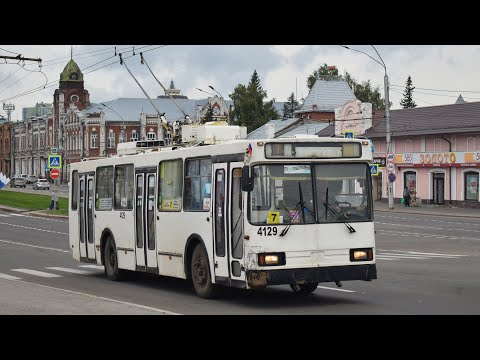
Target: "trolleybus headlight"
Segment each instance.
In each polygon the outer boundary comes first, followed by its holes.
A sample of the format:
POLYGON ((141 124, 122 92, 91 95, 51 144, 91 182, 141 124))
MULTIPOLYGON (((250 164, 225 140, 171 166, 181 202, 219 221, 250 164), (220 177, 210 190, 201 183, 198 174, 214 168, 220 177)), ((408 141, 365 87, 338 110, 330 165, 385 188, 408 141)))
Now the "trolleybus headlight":
POLYGON ((258 264, 261 266, 272 266, 285 265, 285 254, 283 253, 261 253, 263 254, 258 254, 258 264))
POLYGON ((351 249, 350 252, 350 261, 369 261, 373 260, 373 249, 371 248, 365 248, 361 249, 351 249))

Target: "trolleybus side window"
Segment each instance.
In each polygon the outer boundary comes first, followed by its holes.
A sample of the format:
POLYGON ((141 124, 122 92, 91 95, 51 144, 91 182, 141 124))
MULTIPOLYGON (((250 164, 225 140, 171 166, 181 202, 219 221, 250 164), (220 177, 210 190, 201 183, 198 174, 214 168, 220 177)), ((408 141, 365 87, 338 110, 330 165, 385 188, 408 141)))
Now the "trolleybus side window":
POLYGON ((78 193, 77 195, 78 189, 78 171, 73 171, 72 174, 72 187, 71 200, 72 198, 71 204, 72 210, 77 210, 78 202, 78 193))
POLYGON ((159 186, 157 207, 159 211, 180 211, 182 207, 183 170, 183 159, 175 159, 177 160, 162 161, 159 166, 159 180, 158 184, 159 186))
POLYGON ((97 174, 96 186, 95 205, 96 210, 112 210, 114 192, 113 171, 113 166, 108 166, 106 167, 98 167, 96 172, 97 174))
POLYGON ((210 211, 211 195, 211 158, 207 159, 190 159, 185 161, 186 165, 185 182, 184 209, 194 211, 210 211))
POLYGON ((134 167, 131 163, 131 165, 119 165, 115 167, 115 189, 114 208, 117 210, 133 210, 134 188, 134 167))

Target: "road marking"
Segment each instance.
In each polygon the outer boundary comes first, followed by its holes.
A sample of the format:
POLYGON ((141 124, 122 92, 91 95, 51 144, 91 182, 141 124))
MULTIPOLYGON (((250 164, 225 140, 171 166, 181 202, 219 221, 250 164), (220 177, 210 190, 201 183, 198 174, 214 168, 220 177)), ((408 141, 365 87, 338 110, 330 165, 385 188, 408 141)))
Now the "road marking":
POLYGON ((457 240, 458 239, 477 241, 480 240, 479 238, 473 238, 458 236, 435 235, 420 233, 414 233, 397 230, 398 231, 389 230, 377 229, 376 232, 388 233, 388 235, 392 235, 394 236, 399 235, 420 236, 429 238, 431 237, 435 237, 441 239, 457 240))
POLYGON ((13 224, 0 222, 0 224, 5 225, 16 227, 24 228, 26 229, 40 231, 46 232, 59 234, 64 235, 70 235, 67 233, 60 232, 49 230, 36 228, 25 226, 13 224))
POLYGON ((375 259, 378 260, 401 260, 397 258, 384 258, 380 256, 376 256, 375 259))
POLYGON ((35 216, 19 214, 15 214, 13 213, 9 215, 21 217, 26 217, 30 218, 41 219, 42 221, 46 220, 45 221, 57 222, 68 223, 68 221, 66 220, 58 220, 50 219, 45 217, 35 216))
POLYGON ((471 223, 457 222, 441 220, 429 219, 420 219, 417 217, 408 218, 391 216, 379 215, 375 215, 375 217, 379 217, 391 219, 407 220, 409 221, 414 220, 418 220, 423 222, 428 221, 445 223, 449 224, 466 225, 476 225, 475 223, 471 223))
POLYGON ((28 244, 16 242, 5 240, 0 240, 0 242, 16 245, 25 246, 30 247, 43 249, 48 250, 56 251, 60 252, 69 253, 69 250, 66 250, 55 248, 41 246, 28 244))
POLYGON ((0 273, 0 279, 11 280, 19 280, 22 278, 20 278, 6 274, 4 274, 0 273))
POLYGON ((90 275, 94 274, 94 273, 87 271, 76 269, 60 267, 46 267, 46 269, 49 269, 64 272, 77 274, 84 275, 90 275))
MULTIPOLYGON (((408 224, 409 229, 410 228, 415 227, 427 229, 431 229, 449 231, 461 231, 472 232, 476 232, 480 233, 480 230, 459 229, 449 229, 434 227, 419 225, 414 225, 408 224)), ((394 226, 403 226, 402 224, 388 223, 379 222, 375 222, 376 224, 394 226)))
POLYGON ((0 217, 10 217, 10 215, 0 214, 0 217))
POLYGON ((104 266, 98 265, 79 265, 79 267, 90 268, 100 270, 104 270, 104 266))
POLYGON ((343 289, 338 288, 334 288, 321 286, 317 286, 317 288, 319 288, 324 289, 337 291, 350 293, 354 293, 355 291, 343 289))
POLYGON ((35 270, 25 269, 12 269, 10 270, 24 273, 37 276, 48 278, 58 277, 62 277, 61 275, 53 274, 45 272, 35 270))
POLYGON ((469 256, 467 255, 450 254, 434 253, 420 252, 401 250, 393 250, 381 249, 377 249, 380 251, 391 251, 404 253, 413 254, 426 255, 436 257, 440 256, 451 257, 456 257, 469 256))
POLYGON ((403 255, 386 255, 380 254, 382 255, 377 255, 377 258, 381 258, 380 259, 384 258, 388 258, 405 259, 428 259, 428 257, 411 256, 403 255))
POLYGON ((127 305, 152 311, 161 313, 165 315, 181 315, 183 314, 173 312, 166 310, 128 302, 118 300, 110 298, 103 297, 90 294, 61 288, 54 287, 21 280, 12 279, 12 281, 33 285, 50 289, 52 289, 69 293, 81 295, 93 298, 127 305))

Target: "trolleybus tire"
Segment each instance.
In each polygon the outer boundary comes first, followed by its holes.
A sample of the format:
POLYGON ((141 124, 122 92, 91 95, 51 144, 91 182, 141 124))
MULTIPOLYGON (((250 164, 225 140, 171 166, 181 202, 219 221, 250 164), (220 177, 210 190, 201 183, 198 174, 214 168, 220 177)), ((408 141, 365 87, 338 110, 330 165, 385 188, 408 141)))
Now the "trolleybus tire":
POLYGON ((202 298, 214 298, 218 292, 217 286, 213 284, 210 272, 208 258, 206 251, 202 245, 198 244, 194 249, 191 262, 191 268, 192 280, 194 288, 198 296, 202 298))
POLYGON ((125 279, 125 270, 118 269, 118 259, 115 242, 111 236, 109 236, 106 241, 105 250, 105 255, 104 261, 105 269, 105 273, 110 280, 115 281, 119 281, 125 279))
POLYGON ((301 284, 296 283, 294 284, 290 284, 290 286, 294 292, 300 295, 306 295, 316 290, 319 283, 320 282, 310 282, 301 284))

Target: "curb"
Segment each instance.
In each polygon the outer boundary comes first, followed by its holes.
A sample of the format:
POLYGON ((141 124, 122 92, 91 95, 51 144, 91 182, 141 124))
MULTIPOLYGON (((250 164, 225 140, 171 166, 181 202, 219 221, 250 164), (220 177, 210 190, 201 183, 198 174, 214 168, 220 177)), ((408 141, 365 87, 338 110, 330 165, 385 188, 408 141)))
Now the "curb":
POLYGON ((13 213, 19 213, 26 214, 37 217, 41 217, 48 218, 48 217, 55 218, 67 219, 70 217, 67 215, 59 215, 51 214, 39 213, 38 211, 26 209, 16 208, 4 206, 0 205, 0 210, 13 213))
POLYGON ((400 214, 414 214, 438 216, 451 217, 469 218, 474 219, 480 219, 480 216, 464 215, 450 214, 446 214, 429 212, 425 212, 419 211, 421 212, 416 212, 398 211, 394 210, 378 209, 374 209, 374 211, 391 213, 400 214))

